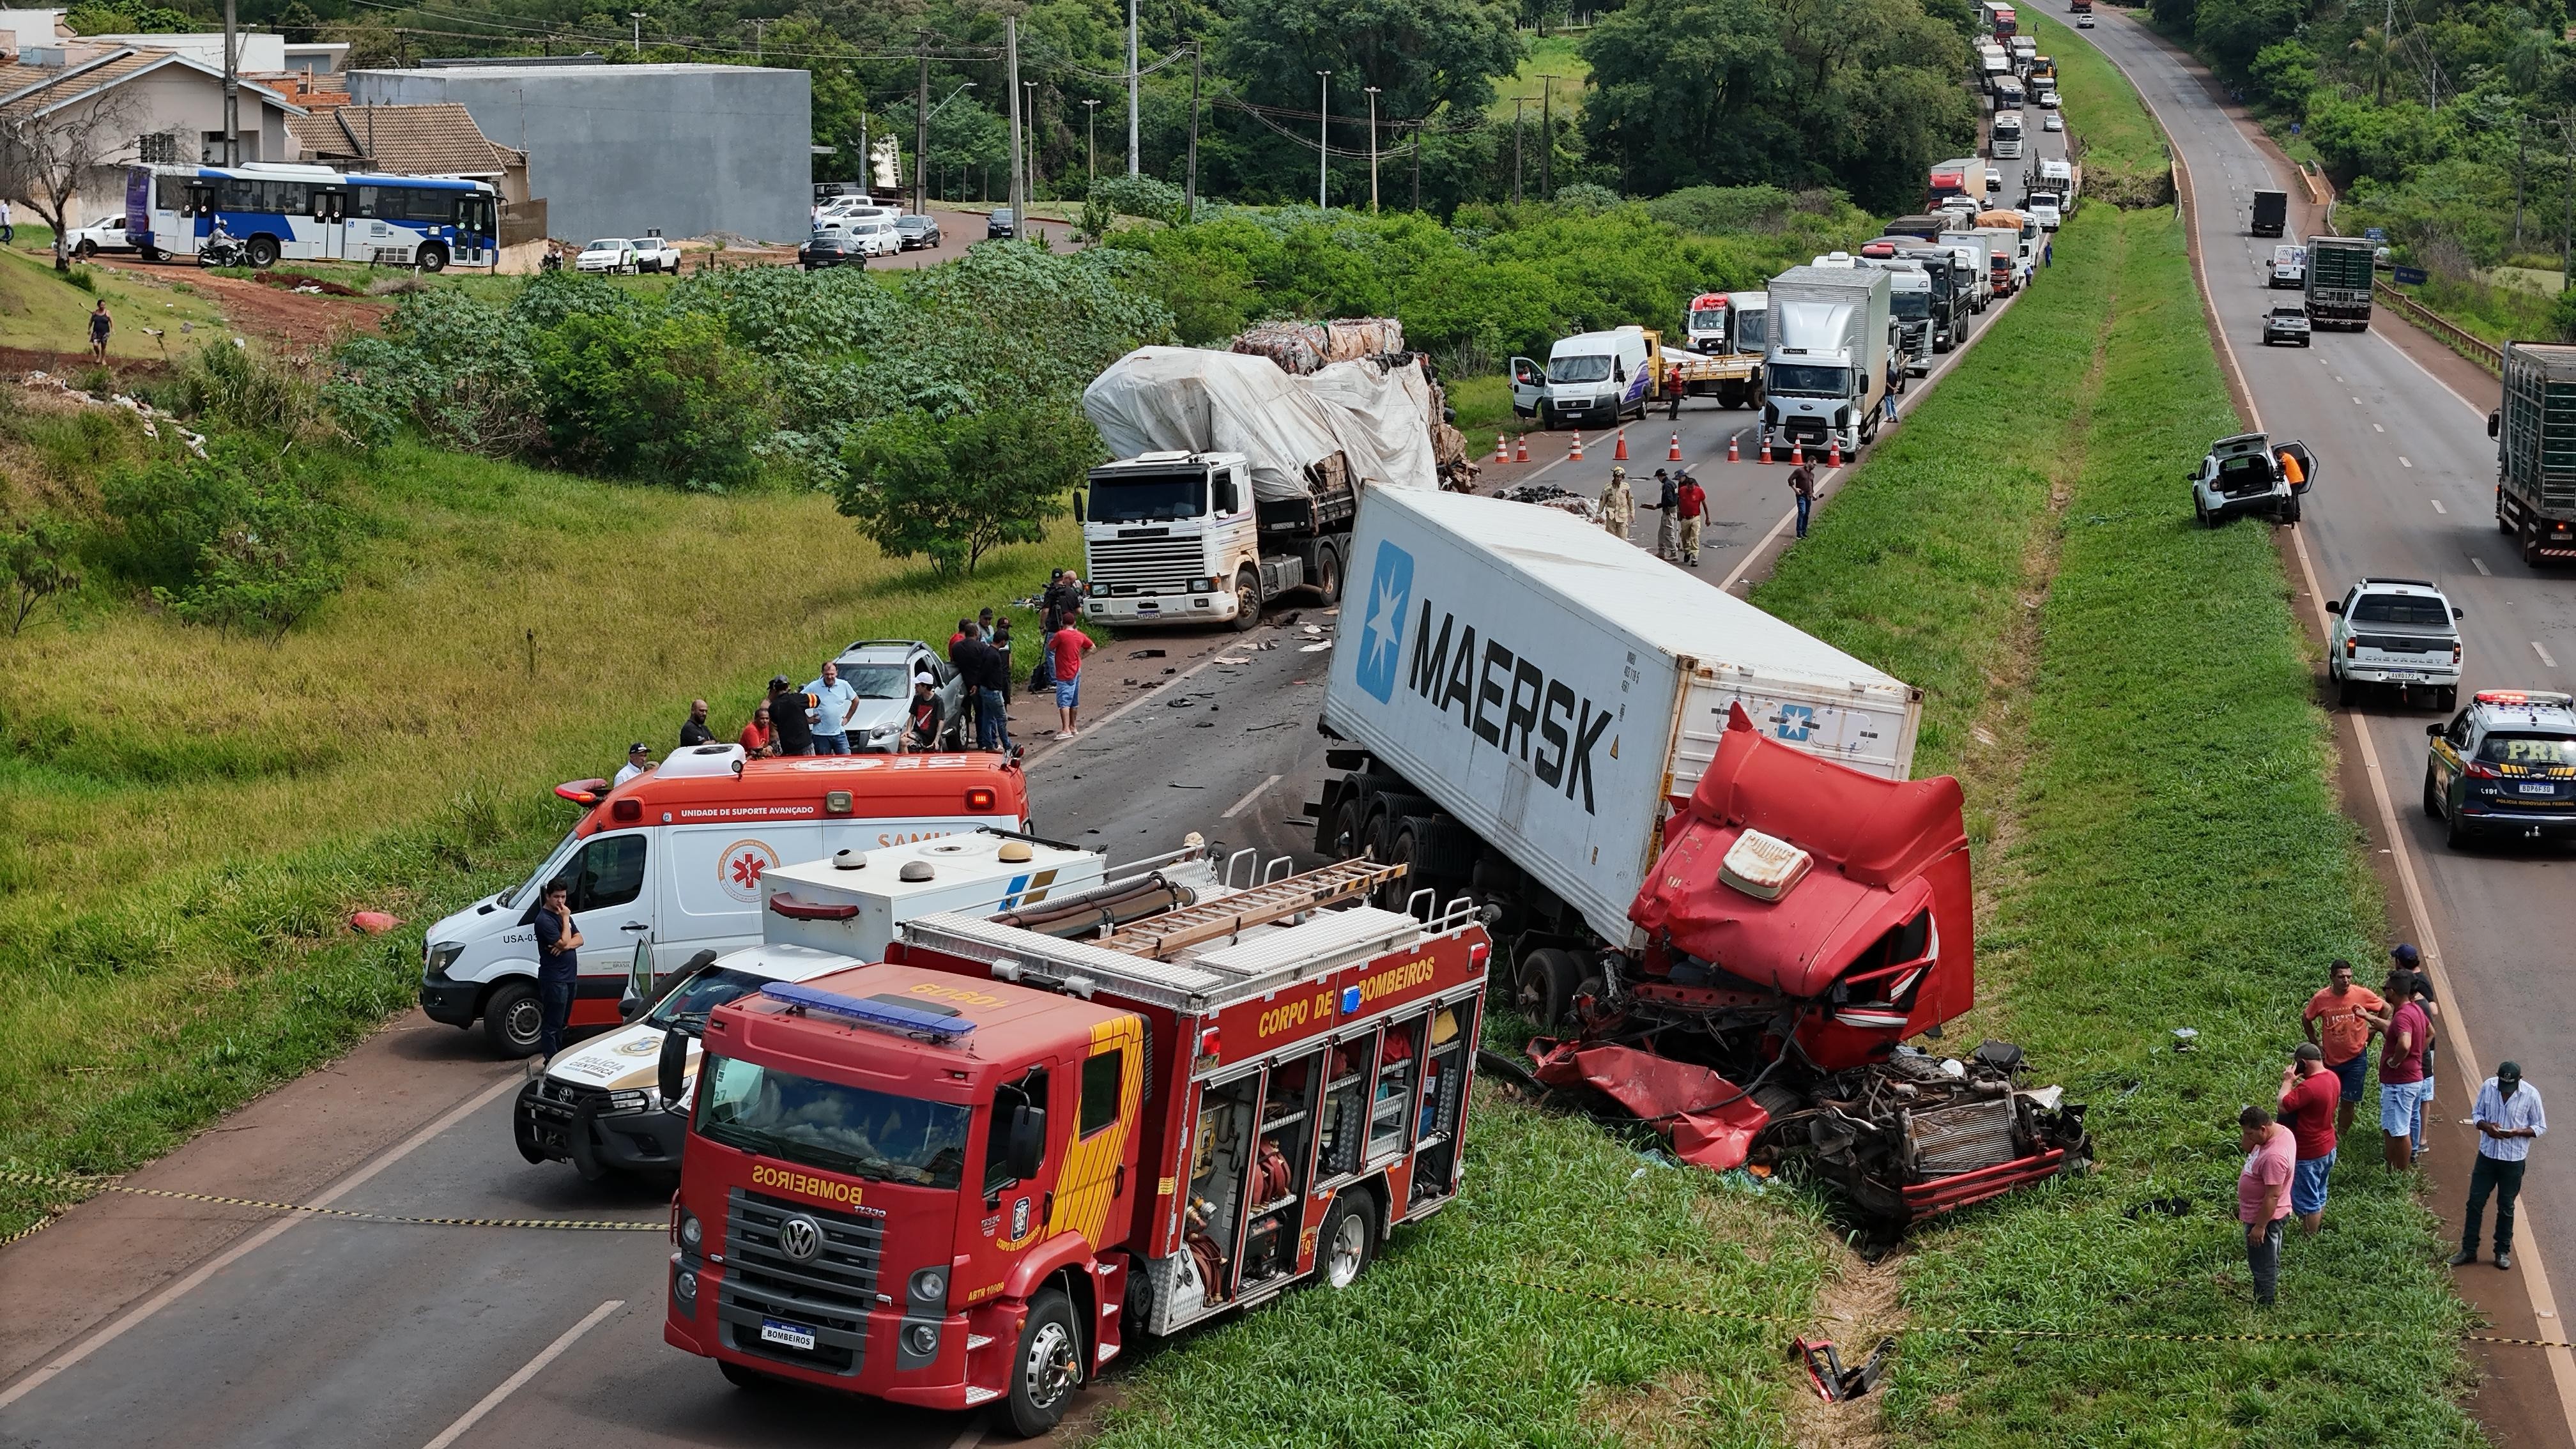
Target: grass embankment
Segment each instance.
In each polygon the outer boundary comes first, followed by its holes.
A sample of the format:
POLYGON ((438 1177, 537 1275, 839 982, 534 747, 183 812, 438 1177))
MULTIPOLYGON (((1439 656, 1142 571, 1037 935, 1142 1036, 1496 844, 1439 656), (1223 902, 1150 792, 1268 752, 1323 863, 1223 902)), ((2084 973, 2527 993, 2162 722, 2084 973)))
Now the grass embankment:
MULTIPOLYGON (((2485 342, 2499 347, 2507 340, 2552 339, 2559 334, 2554 312, 2555 296, 2526 288, 2434 277, 2418 285, 2402 285, 2395 288, 2485 342)), ((2554 281, 2554 274, 2541 274, 2554 281)))
POLYGON ((2174 196, 2170 155, 2164 137, 2136 93, 2112 63, 2092 43, 2064 25, 2031 9, 2020 11, 2042 49, 2056 64, 2071 150, 2083 172, 2080 197, 2133 206, 2171 203, 2174 196))
MULTIPOLYGON (((112 1172, 148 1159, 229 1108, 341 1051, 415 994, 422 926, 439 914, 528 868, 573 817, 545 788, 556 780, 609 773, 633 738, 668 749, 693 695, 709 698, 720 731, 736 731, 773 670, 802 681, 852 637, 946 637, 959 615, 1034 591, 1063 542, 1008 551, 963 584, 882 559, 819 494, 705 496, 587 481, 402 444, 354 464, 341 490, 361 521, 349 588, 276 646, 187 627, 119 601, 84 599, 67 620, 45 611, 0 656, 0 1019, 1 1160, 48 1169, 112 1172), (393 910, 410 924, 382 940, 352 938, 345 921, 360 906, 393 910)), ((76 474, 119 446, 73 419, 25 430, 76 474)), ((0 1235, 31 1221, 36 1200, 13 1189, 0 1197, 0 1235)))
POLYGON ((108 268, 77 264, 69 275, 55 272, 50 261, 50 233, 37 253, 26 250, 30 228, 20 227, 20 245, 0 249, 0 347, 79 354, 88 350, 87 315, 99 300, 107 301, 115 324, 108 349, 112 358, 163 361, 180 355, 224 328, 224 319, 212 300, 184 279, 137 275, 108 268))
MULTIPOLYGON (((1488 1093, 1470 1132, 1469 1193, 1426 1228, 1402 1233, 1357 1292, 1302 1294, 1149 1359, 1132 1374, 1127 1402, 1108 1418, 1102 1442, 1115 1447, 1275 1442, 1407 1446, 1515 1443, 1776 1443, 1788 1438, 1803 1388, 1782 1365, 1782 1348, 1846 1258, 1814 1194, 1738 1195, 1705 1174, 1650 1167, 1597 1130, 1500 1104, 1488 1093), (1637 1309, 1520 1286, 1527 1281, 1772 1317, 1769 1322, 1637 1309)), ((2008 678, 2007 651, 2049 500, 2048 460, 2065 454, 2077 415, 2076 391, 2110 308, 2099 256, 2115 222, 2106 207, 2059 243, 2064 259, 1885 443, 1758 596, 1763 604, 1927 688, 1927 716, 1918 757, 1924 771, 1953 769, 2008 678)))
POLYGON ((1518 113, 1530 128, 1529 183, 1534 193, 1537 182, 1536 130, 1551 91, 1558 125, 1570 126, 1579 118, 1590 72, 1580 52, 1581 32, 1538 36, 1525 34, 1527 48, 1514 74, 1495 81, 1495 98, 1486 113, 1495 120, 1509 121, 1518 113), (1554 77, 1552 84, 1542 77, 1554 77))

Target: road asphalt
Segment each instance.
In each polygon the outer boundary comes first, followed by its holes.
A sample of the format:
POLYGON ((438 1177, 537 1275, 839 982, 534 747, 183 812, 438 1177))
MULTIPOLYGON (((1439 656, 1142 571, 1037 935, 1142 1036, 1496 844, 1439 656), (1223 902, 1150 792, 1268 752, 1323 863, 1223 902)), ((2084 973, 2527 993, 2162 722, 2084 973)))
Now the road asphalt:
MULTIPOLYGON (((2195 235, 2209 300, 2261 425, 2275 437, 2307 440, 2321 460, 2289 557, 2301 620, 2322 633, 2315 590, 2332 599, 2366 574, 2432 579, 2463 609, 2464 693, 2483 688, 2569 689, 2576 656, 2576 588, 2563 571, 2528 567, 2494 522, 2495 450, 2483 421, 2499 397, 2496 380, 2435 346, 2384 307, 2366 333, 2318 331, 2310 348, 2265 347, 2260 317, 2298 293, 2268 289, 2268 263, 2277 240, 2247 234, 2253 190, 2286 190, 2293 200, 2288 240, 2326 232, 2325 218, 2285 159, 2210 84, 2206 73, 2121 11, 2105 8, 2089 37, 2130 75, 2164 125, 2189 173, 2195 235)), ((2463 1124, 2479 1079, 2498 1059, 2517 1059, 2542 1092, 2576 1090, 2561 1077, 2576 999, 2552 968, 2565 959, 2560 932, 2575 875, 2564 847, 2508 843, 2453 851, 2419 805, 2429 725, 2447 717, 2391 691, 2337 712, 2348 810, 2370 830, 2399 931, 2431 938, 2448 988, 2430 1140, 2431 1205, 2455 1234, 2476 1138, 2463 1124), (2374 763, 2423 901, 2416 917, 2370 776, 2374 763)), ((2548 1205, 2576 1200, 2576 1164, 2544 1142, 2531 1154, 2511 1275, 2483 1264, 2457 1272, 2464 1293, 2508 1335, 2567 1339, 2537 1265, 2576 1273, 2576 1241, 2548 1205)), ((2498 1443, 2570 1445, 2565 1353, 2492 1349, 2478 1409, 2498 1443)), ((2359 1121, 2340 1158, 2376 1161, 2376 1128, 2359 1121)), ((2281 1004, 2283 1050, 2299 1039, 2298 1002, 2281 1004)), ((2190 519, 2189 488, 2177 477, 2171 493, 2178 520, 2190 519)), ((2361 961, 2362 982, 2375 986, 2385 961, 2361 961)), ((2320 664, 2319 700, 2332 707, 2320 664)))
MULTIPOLYGON (((666 1240, 657 1232, 592 1233, 387 1225, 109 1195, 0 1254, 0 1290, 21 1307, 0 1329, 0 1443, 35 1446, 461 1446, 844 1445, 856 1434, 890 1449, 977 1443, 981 1422, 790 1389, 746 1393, 660 1340, 666 1240)), ((1336 614, 1291 604, 1250 634, 1207 637, 1111 642, 1085 668, 1098 713, 1074 742, 1052 742, 1017 708, 1041 832, 1130 859, 1176 846, 1189 830, 1231 849, 1305 855, 1312 829, 1299 812, 1324 773, 1317 716, 1336 614)), ((327 1069, 280 1089, 131 1179, 135 1185, 423 1216, 666 1221, 667 1188, 639 1183, 584 1184, 563 1164, 526 1165, 512 1147, 509 1117, 519 1069, 487 1059, 480 1040, 410 1015, 327 1069)), ((1673 434, 1711 495, 1711 523, 1698 572, 1716 585, 1746 586, 1789 539, 1786 463, 1760 466, 1754 414, 1694 401, 1670 424, 1660 415, 1630 426, 1631 474, 1648 498, 1673 434), (1746 462, 1723 462, 1728 437, 1742 437, 1746 462)), ((1486 489, 1539 480, 1594 495, 1606 479, 1614 440, 1587 438, 1583 464, 1560 461, 1571 434, 1532 434, 1532 463, 1487 467, 1486 489)), ((1823 475, 1824 509, 1849 470, 1823 475)), ((1651 550, 1654 515, 1642 513, 1637 536, 1651 550)), ((1935 380, 1967 354, 1936 357, 1935 380)), ((2033 132, 2052 156, 2063 137, 2033 132)), ((1975 318, 1978 339, 2001 313, 1975 318)))

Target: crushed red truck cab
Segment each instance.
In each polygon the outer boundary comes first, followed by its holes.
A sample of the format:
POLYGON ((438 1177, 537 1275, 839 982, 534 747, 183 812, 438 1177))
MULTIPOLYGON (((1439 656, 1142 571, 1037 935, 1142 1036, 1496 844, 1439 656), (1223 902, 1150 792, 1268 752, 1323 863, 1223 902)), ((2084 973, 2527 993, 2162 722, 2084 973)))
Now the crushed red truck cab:
POLYGON ((1160 1334, 1264 1300, 1310 1277, 1344 1286, 1365 1267, 1389 1228, 1434 1213, 1454 1197, 1490 942, 1465 908, 1431 919, 1350 903, 1402 870, 1350 862, 1234 892, 1209 892, 1098 939, 1070 940, 975 916, 934 916, 909 924, 890 961, 769 988, 710 1015, 675 1207, 665 1340, 717 1361, 736 1383, 772 1376, 940 1409, 994 1405, 1019 1433, 1041 1433, 1061 1416, 1075 1388, 1137 1333, 1160 1334))

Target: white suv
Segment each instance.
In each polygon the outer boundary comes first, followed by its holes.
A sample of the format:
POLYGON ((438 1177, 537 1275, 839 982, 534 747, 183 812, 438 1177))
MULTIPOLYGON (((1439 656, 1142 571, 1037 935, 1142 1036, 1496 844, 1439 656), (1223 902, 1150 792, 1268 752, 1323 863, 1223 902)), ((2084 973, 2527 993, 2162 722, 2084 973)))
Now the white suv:
POLYGON ((2464 616, 2431 580, 2366 577, 2326 607, 2333 617, 2328 639, 2328 670, 2342 705, 2354 704, 2365 684, 2394 684, 2410 692, 2420 690, 2433 707, 2446 711, 2453 709, 2462 672, 2463 647, 2456 621, 2464 616))
POLYGON ((2212 444, 2199 469, 2183 476, 2193 487, 2195 514, 2203 525, 2214 528, 2240 514, 2260 514, 2285 524, 2296 524, 2301 514, 2300 496, 2314 484, 2317 462, 2305 444, 2295 441, 2274 445, 2262 432, 2227 437, 2212 444), (2290 483, 2277 460, 2284 455, 2297 460, 2301 479, 2290 483))

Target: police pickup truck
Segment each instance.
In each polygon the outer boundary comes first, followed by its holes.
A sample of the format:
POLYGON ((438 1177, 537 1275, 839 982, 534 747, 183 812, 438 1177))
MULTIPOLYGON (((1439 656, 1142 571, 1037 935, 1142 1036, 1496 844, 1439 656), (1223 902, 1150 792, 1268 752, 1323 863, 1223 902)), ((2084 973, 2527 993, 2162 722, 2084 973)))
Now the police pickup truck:
POLYGON ((2423 790, 2423 807, 2427 815, 2446 824, 2446 842, 2456 850, 2483 836, 2506 835, 2527 839, 2564 838, 2576 834, 2576 697, 2567 693, 2526 690, 2481 690, 2449 723, 2428 725, 2429 755, 2423 790))

